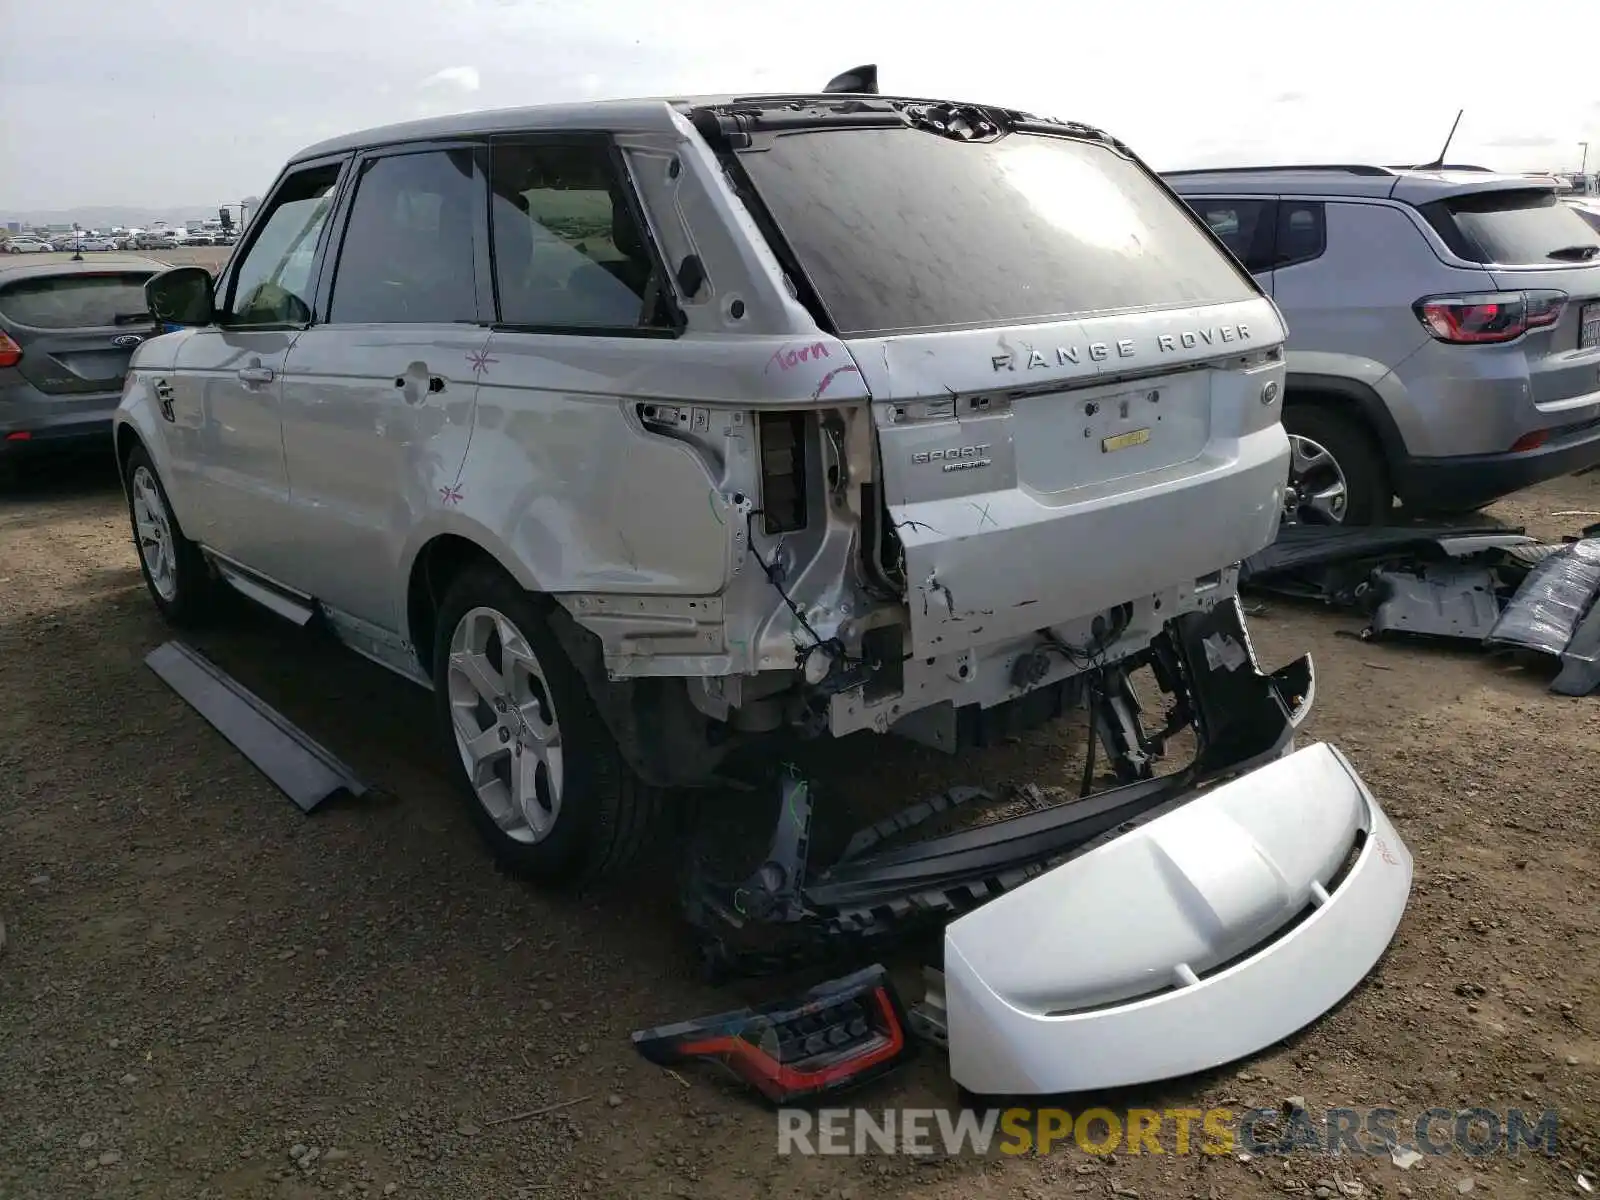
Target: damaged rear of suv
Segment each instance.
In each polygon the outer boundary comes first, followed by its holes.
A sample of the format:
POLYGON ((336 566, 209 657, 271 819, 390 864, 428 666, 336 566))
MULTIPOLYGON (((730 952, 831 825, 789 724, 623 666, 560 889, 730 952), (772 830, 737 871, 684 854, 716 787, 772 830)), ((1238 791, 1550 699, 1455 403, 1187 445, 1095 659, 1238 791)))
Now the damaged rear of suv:
POLYGON ((479 830, 503 864, 546 882, 612 873, 652 839, 668 790, 718 784, 741 749, 771 760, 786 737, 896 732, 951 751, 1087 706, 1093 731, 1078 799, 906 842, 985 793, 956 791, 859 831, 831 862, 810 862, 810 792, 786 776, 769 855, 747 878, 719 880, 691 853, 684 909, 713 965, 745 970, 943 928, 945 962, 916 1018, 968 1086, 1055 1091, 1120 1073, 1085 1050, 1127 1026, 1149 1043, 1124 1083, 1219 1062, 1305 1024, 1367 972, 1394 930, 1410 883, 1410 858, 1353 770, 1329 747, 1292 748, 1315 687, 1308 657, 1268 675, 1258 665, 1235 593, 1239 563, 1276 535, 1290 451, 1280 419, 1285 332, 1275 307, 1210 232, 1125 145, 1097 130, 998 108, 869 93, 621 102, 477 113, 372 131, 312 146, 289 164, 216 283, 179 267, 149 285, 151 312, 182 329, 140 347, 117 418, 117 444, 142 566, 155 603, 174 621, 204 615, 206 590, 221 581, 302 624, 316 618, 351 647, 435 691, 437 718, 479 830), (1157 727, 1146 729, 1131 672, 1147 669, 1166 699, 1157 727), (1156 770, 1180 734, 1195 752, 1186 767, 1156 770), (1117 783, 1096 792, 1096 747, 1117 783), (1225 1037, 1195 1038, 1200 1024, 1230 1021, 1225 1037))

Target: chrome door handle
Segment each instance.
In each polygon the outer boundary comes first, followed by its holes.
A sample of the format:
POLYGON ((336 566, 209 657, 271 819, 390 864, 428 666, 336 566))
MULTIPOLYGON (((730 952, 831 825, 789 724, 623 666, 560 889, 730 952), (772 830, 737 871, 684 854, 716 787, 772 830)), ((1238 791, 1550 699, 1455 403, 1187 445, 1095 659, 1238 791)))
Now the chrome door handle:
POLYGON ((274 371, 268 367, 254 366, 239 369, 236 373, 239 380, 246 383, 270 383, 274 378, 274 371))

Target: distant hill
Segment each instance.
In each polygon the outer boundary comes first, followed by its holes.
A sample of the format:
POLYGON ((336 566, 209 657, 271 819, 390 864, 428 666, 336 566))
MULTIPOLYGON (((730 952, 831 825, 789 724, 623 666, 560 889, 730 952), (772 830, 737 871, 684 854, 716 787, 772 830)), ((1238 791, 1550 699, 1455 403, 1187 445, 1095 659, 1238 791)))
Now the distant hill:
POLYGON ((0 210, 0 229, 13 220, 26 226, 76 223, 85 228, 103 228, 116 225, 129 226, 145 226, 156 220, 179 224, 186 220, 217 217, 217 206, 196 205, 163 207, 159 208, 135 205, 121 206, 108 205, 82 207, 58 210, 0 210))

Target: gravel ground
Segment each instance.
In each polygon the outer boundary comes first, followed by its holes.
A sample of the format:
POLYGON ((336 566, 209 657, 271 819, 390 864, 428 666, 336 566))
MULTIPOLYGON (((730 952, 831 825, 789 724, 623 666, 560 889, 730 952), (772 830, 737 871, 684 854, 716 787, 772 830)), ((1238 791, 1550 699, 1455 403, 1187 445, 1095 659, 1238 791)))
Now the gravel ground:
MULTIPOLYGON (((351 655, 249 613, 196 640, 209 655, 353 763, 383 794, 304 818, 141 663, 166 634, 143 590, 109 463, 92 463, 0 498, 0 1130, 0 1197, 305 1197, 321 1195, 847 1197, 1077 1196, 1226 1197, 1345 1195, 1545 1197, 1577 1194, 1576 1174, 1600 1160, 1600 834, 1600 701, 1552 698, 1537 675, 1459 649, 1351 641, 1358 620, 1272 600, 1251 624, 1262 657, 1274 665, 1310 648, 1318 660, 1319 696, 1309 735, 1341 745, 1385 804, 1417 858, 1416 892, 1391 952, 1349 1000, 1309 1030, 1241 1065, 1105 1104, 1245 1108, 1301 1096, 1313 1110, 1339 1105, 1553 1107, 1562 1114, 1562 1158, 1431 1159, 1404 1172, 1382 1161, 1084 1155, 946 1160, 778 1157, 774 1118, 710 1072, 662 1073, 632 1054, 629 1030, 728 1006, 731 997, 694 979, 668 897, 650 880, 613 897, 550 898, 493 872, 441 770, 422 693, 351 655), (560 1111, 500 1124, 495 1119, 565 1101, 560 1111)), ((1070 730, 1052 729, 956 764, 907 746, 867 740, 834 748, 835 770, 903 802, 953 782, 1071 778, 1070 730)), ((1597 519, 1553 514, 1600 508, 1600 474, 1529 492, 1497 513, 1551 537, 1597 519)), ((859 1097, 865 1106, 957 1102, 931 1056, 859 1097)))

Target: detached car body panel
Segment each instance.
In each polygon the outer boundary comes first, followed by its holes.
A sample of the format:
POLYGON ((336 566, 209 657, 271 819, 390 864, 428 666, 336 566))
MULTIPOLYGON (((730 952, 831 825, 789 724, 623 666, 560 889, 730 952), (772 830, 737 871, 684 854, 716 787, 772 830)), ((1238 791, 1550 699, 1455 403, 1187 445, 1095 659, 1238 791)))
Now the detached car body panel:
POLYGON ((964 1087, 982 1094, 1068 1093, 1139 1084, 1209 1069, 1265 1048, 1310 1023, 1342 999, 1373 968, 1391 940, 1406 906, 1413 871, 1409 851, 1347 760, 1331 746, 1317 743, 1213 789, 956 920, 945 931, 944 985, 952 1075, 964 1087))

